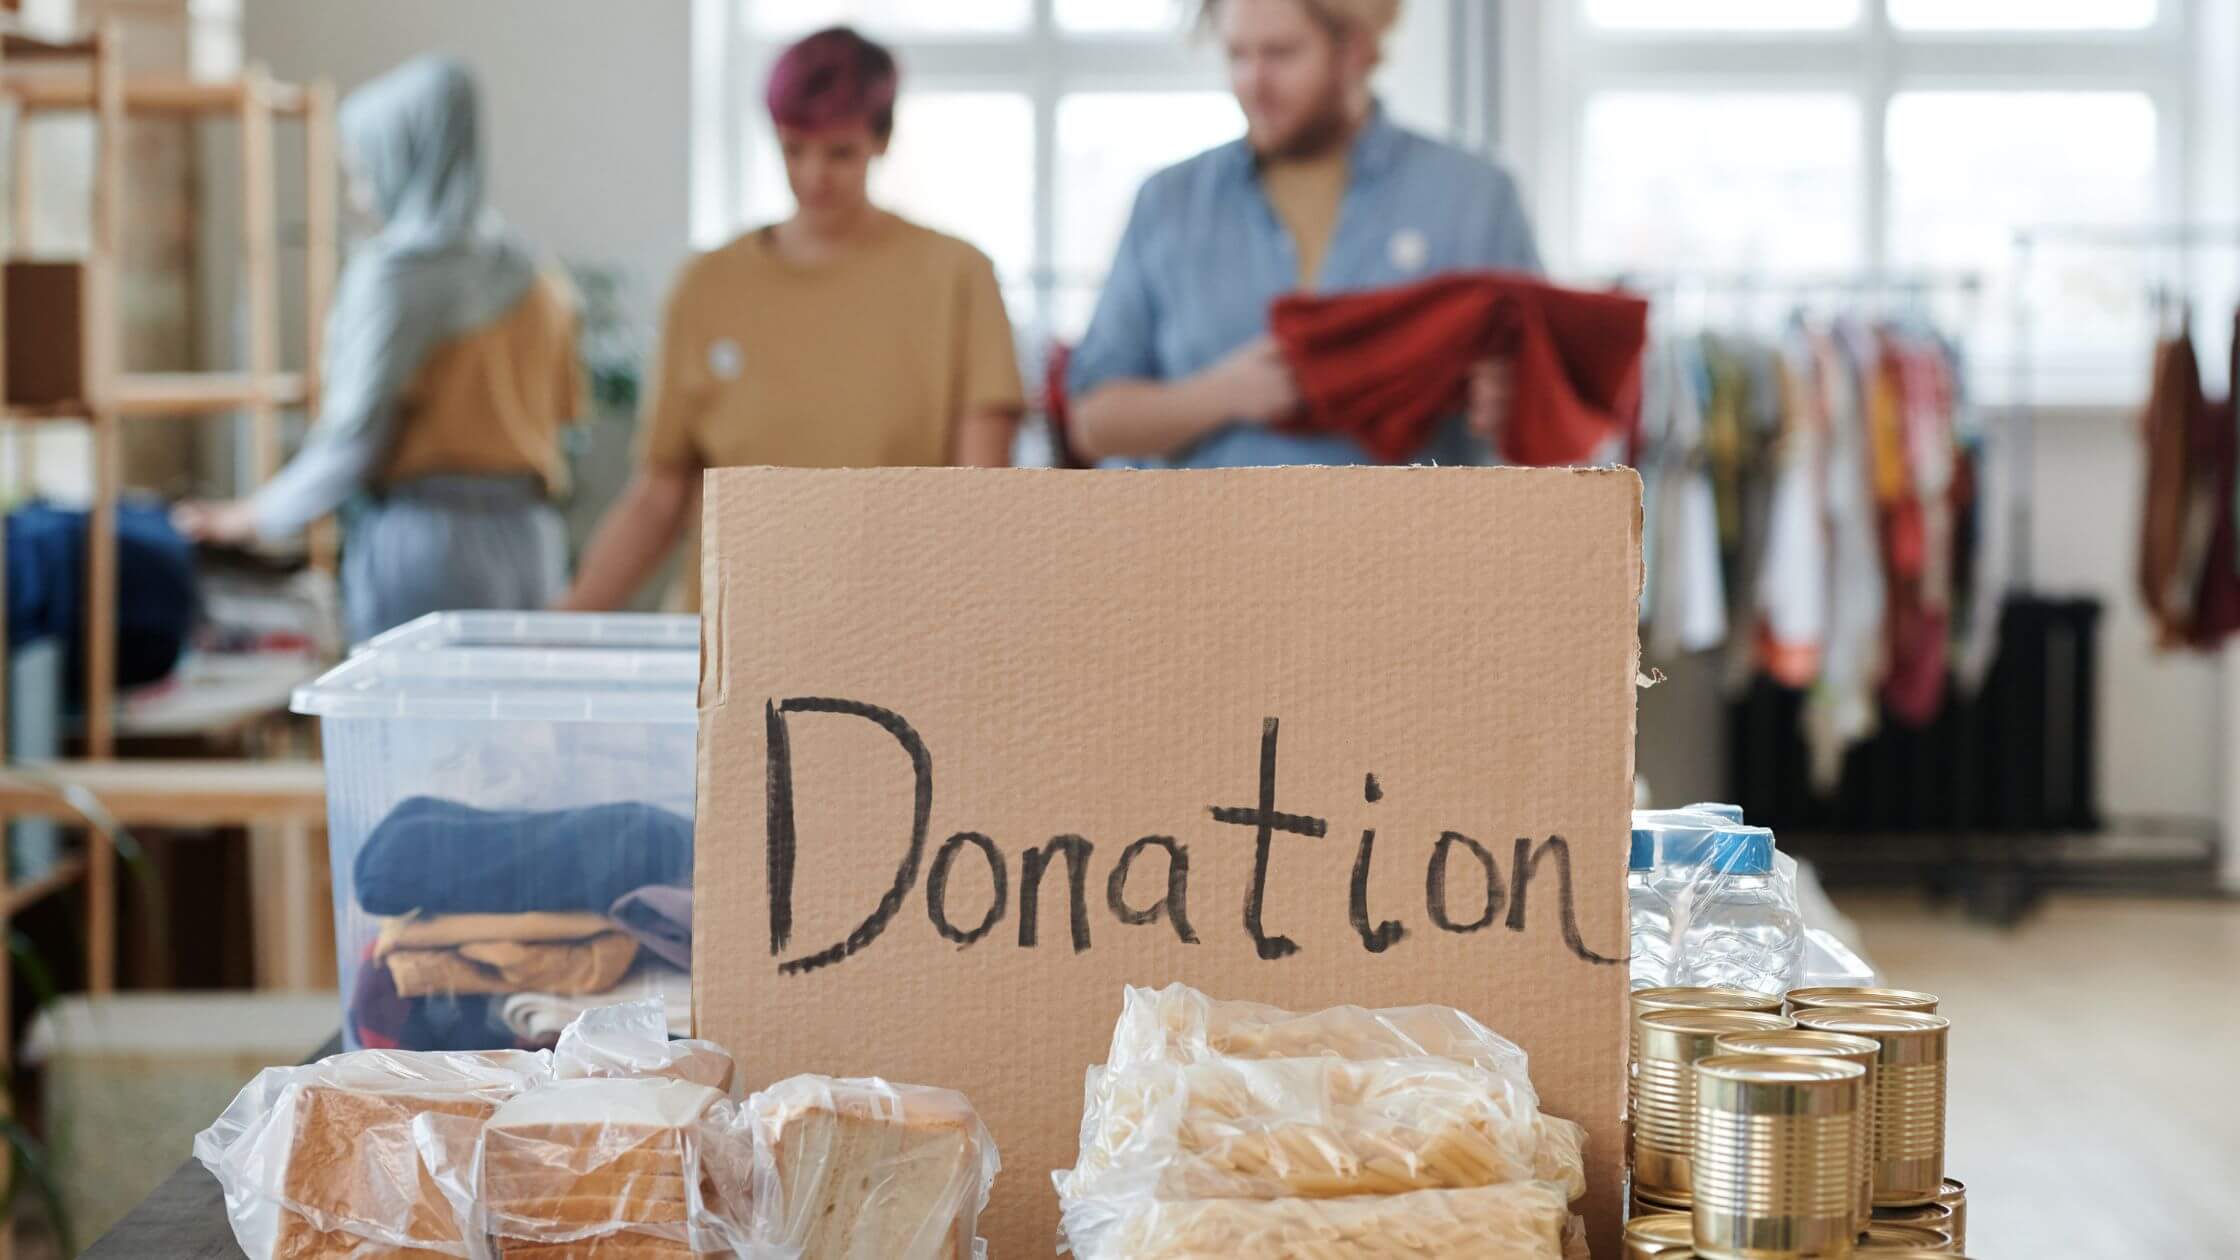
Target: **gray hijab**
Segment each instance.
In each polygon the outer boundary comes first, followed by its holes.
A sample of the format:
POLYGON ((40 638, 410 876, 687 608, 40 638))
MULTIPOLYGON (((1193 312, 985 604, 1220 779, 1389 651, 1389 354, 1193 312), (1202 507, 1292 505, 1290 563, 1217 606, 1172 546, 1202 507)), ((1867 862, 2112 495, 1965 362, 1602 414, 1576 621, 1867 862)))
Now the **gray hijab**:
POLYGON ((255 497, 259 531, 267 535, 289 534, 339 506, 370 482, 393 442, 398 403, 436 346, 495 321, 522 299, 537 275, 536 259, 484 204, 485 182, 475 84, 464 65, 449 57, 425 55, 362 85, 344 101, 339 117, 340 136, 349 159, 370 190, 383 227, 353 251, 338 284, 323 351, 322 411, 297 458, 255 497))

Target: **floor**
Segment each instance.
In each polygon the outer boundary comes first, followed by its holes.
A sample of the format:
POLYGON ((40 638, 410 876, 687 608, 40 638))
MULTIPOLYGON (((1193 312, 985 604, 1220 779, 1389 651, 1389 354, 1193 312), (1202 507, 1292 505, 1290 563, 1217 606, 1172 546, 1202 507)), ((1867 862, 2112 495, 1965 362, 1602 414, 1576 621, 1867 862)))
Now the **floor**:
POLYGON ((1952 1022, 1947 1169, 1969 1187, 1969 1252, 1993 1260, 2036 1256, 2124 1260, 2240 1257, 2240 1213, 2233 1208, 2240 1181, 2240 902, 2054 899, 2010 932, 1979 926, 1908 897, 1845 898, 1835 900, 1857 922, 1869 955, 1891 984, 1936 992, 1952 1022))

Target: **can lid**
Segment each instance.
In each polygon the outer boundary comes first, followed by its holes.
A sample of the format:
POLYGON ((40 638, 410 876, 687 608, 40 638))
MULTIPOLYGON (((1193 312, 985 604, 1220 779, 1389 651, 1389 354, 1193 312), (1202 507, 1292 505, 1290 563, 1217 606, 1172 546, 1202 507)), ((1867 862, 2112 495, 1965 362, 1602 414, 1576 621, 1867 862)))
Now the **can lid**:
POLYGON ((1653 869, 1655 864, 1655 831, 1637 827, 1631 830, 1631 842, 1629 854, 1629 871, 1644 871, 1653 869))
POLYGON ((1807 1085, 1833 1083, 1863 1078, 1867 1072, 1863 1066, 1842 1058, 1723 1054, 1697 1061, 1698 1075, 1747 1084, 1794 1084, 1807 1085))
POLYGON ((1813 986, 1789 990, 1787 1000, 1793 1006, 1830 1007, 1859 1007, 1926 1010, 1933 1012, 1940 1002, 1936 995, 1918 991, 1881 987, 1859 986, 1813 986))
POLYGON ((1862 1055, 1872 1056, 1879 1050, 1879 1044, 1871 1039, 1845 1033, 1799 1028, 1731 1033, 1719 1038, 1717 1045, 1722 1053, 1737 1054, 1847 1058, 1862 1055))
POLYGON ((1728 1009, 1691 1008, 1682 1007, 1645 1012, 1639 1018, 1644 1026, 1666 1031, 1714 1036, 1728 1033, 1777 1030, 1794 1026, 1789 1017, 1771 1012, 1728 1009))
POLYGON ((1636 1217, 1627 1222, 1624 1233, 1627 1240, 1648 1243, 1693 1246, 1693 1217, 1687 1213, 1660 1213, 1652 1215, 1636 1217))
POLYGON ((1794 1018, 1799 1026, 1815 1030, 1856 1034, 1873 1037, 1895 1033, 1928 1032, 1949 1029, 1950 1021, 1941 1015, 1911 1010, 1859 1007, 1824 1007, 1802 1009, 1795 1012, 1794 1018))
POLYGON ((1745 821, 1744 812, 1740 806, 1731 804, 1710 802, 1700 802, 1684 807, 1686 811, 1720 818, 1731 823, 1740 824, 1745 821))
POLYGON ((1675 831, 1666 835, 1661 858, 1668 865, 1703 866, 1731 875, 1764 875, 1772 873, 1775 848, 1774 836, 1770 829, 1724 824, 1717 829, 1700 831, 1675 831))

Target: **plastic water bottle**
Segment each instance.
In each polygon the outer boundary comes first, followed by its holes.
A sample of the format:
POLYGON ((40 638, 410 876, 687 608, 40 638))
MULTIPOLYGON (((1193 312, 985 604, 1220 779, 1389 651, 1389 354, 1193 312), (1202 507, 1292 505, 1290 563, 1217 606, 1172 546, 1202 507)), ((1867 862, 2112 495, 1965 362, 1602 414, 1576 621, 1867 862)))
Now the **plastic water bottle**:
POLYGON ((1627 881, 1630 925, 1630 951, 1629 968, 1630 988, 1637 989, 1663 986, 1669 959, 1670 914, 1661 889, 1655 884, 1657 835, 1654 829, 1639 827, 1632 829, 1627 881))
POLYGON ((1660 882, 1670 917, 1670 984, 1732 987, 1772 995, 1783 993, 1794 984, 1806 938, 1792 889, 1784 889, 1778 876, 1773 834, 1764 828, 1734 826, 1706 833, 1677 833, 1666 836, 1660 882))

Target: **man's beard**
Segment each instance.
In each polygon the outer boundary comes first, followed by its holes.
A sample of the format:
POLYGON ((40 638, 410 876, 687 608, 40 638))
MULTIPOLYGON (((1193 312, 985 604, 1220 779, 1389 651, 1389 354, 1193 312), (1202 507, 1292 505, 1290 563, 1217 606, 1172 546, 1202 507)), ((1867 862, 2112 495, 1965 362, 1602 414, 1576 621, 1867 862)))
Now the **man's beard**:
POLYGON ((1351 125, 1344 83, 1334 78, 1311 111, 1286 135, 1254 140, 1255 151, 1262 159, 1285 160, 1307 159, 1326 155, 1344 141, 1351 125))

